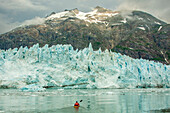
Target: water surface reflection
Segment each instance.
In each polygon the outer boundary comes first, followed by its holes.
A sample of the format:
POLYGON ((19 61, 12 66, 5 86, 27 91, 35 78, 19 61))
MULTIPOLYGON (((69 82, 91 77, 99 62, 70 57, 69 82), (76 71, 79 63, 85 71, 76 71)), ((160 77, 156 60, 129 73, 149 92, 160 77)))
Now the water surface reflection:
POLYGON ((10 112, 21 112, 25 113, 29 112, 41 112, 48 113, 46 112, 67 113, 135 113, 162 112, 169 109, 170 107, 170 90, 168 89, 63 89, 49 89, 45 92, 23 92, 19 91, 16 89, 0 89, 0 112, 5 112, 3 113, 10 112), (76 101, 81 101, 79 100, 83 100, 80 104, 80 105, 79 109, 75 110, 73 106, 75 102, 76 101))

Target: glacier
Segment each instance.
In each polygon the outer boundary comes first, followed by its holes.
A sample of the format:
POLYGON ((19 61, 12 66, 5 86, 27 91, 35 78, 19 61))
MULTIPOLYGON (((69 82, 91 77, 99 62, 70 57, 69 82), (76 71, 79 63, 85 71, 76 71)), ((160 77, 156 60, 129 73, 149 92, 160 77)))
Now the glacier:
POLYGON ((74 50, 71 45, 54 45, 50 47, 47 44, 43 47, 39 47, 39 44, 37 44, 32 47, 23 47, 5 50, 0 50, 0 88, 17 88, 23 91, 43 91, 47 88, 102 88, 170 88, 170 66, 152 61, 141 59, 136 59, 107 50, 103 51, 102 52, 100 48, 98 51, 94 51, 90 42, 88 49, 87 47, 82 50, 74 50))

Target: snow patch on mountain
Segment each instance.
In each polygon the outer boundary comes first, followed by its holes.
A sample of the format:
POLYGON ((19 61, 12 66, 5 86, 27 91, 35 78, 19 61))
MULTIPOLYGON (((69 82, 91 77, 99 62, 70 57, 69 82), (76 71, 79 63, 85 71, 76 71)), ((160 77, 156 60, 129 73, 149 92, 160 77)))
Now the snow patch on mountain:
MULTIPOLYGON (((65 16, 65 20, 66 19, 70 17, 74 17, 88 22, 93 23, 103 23, 107 22, 105 20, 109 17, 115 16, 119 14, 118 12, 109 11, 103 12, 99 12, 98 9, 96 9, 90 12, 85 13, 80 11, 75 12, 74 10, 62 12, 60 13, 53 14, 45 19, 48 20, 52 20, 58 18, 64 18, 65 16)), ((125 23, 125 20, 122 21, 125 23)))
POLYGON ((64 16, 68 13, 70 12, 68 11, 64 11, 66 12, 62 12, 54 14, 53 14, 50 16, 45 19, 47 20, 51 20, 56 18, 60 18, 64 16))
POLYGON ((145 20, 143 18, 139 17, 137 18, 140 20, 145 20))
POLYGON ((159 32, 162 28, 162 27, 161 25, 158 30, 159 32))
POLYGON ((155 24, 161 25, 161 23, 155 21, 154 23, 157 23, 155 24))
POLYGON ((137 27, 138 29, 145 30, 145 28, 143 27, 137 27))
POLYGON ((120 22, 126 23, 127 23, 127 22, 126 18, 123 18, 125 19, 120 22))

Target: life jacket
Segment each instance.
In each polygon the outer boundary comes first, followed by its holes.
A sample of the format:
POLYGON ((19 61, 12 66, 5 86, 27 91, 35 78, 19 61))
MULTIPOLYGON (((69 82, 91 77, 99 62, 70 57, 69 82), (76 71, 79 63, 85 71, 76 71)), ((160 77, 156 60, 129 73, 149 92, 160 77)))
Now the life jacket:
POLYGON ((73 105, 75 106, 79 106, 79 103, 77 102, 73 105))

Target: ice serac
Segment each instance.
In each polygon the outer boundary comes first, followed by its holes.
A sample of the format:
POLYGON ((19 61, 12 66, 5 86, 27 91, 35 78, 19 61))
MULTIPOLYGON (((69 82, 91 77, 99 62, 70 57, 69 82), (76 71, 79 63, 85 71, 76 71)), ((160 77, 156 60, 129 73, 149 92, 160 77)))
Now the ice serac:
POLYGON ((21 47, 18 49, 0 50, 0 88, 19 88, 22 90, 29 90, 29 89, 37 91, 38 90, 45 90, 42 88, 47 88, 51 87, 62 88, 60 87, 67 88, 138 88, 159 87, 170 88, 170 66, 155 62, 142 59, 134 59, 127 56, 112 52, 108 50, 103 51, 102 52, 100 48, 98 51, 93 51, 92 45, 90 43, 88 48, 84 48, 83 50, 74 50, 71 45, 55 45, 49 48, 47 44, 44 47, 40 48, 38 44, 30 48, 24 47, 26 48, 21 47))

